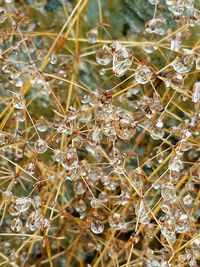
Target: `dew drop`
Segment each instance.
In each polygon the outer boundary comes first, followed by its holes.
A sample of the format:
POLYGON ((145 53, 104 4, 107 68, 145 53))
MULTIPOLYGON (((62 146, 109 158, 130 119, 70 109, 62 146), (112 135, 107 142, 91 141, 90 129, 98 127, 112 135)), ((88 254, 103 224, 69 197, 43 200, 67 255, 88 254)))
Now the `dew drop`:
POLYGON ((125 221, 121 215, 119 213, 115 212, 115 213, 110 214, 108 220, 109 220, 109 224, 111 228, 117 230, 121 230, 125 228, 125 221))
POLYGON ((39 153, 37 154, 42 154, 46 152, 47 148, 48 148, 46 143, 43 139, 39 139, 35 142, 34 146, 35 152, 39 153))
POLYGON ((78 157, 77 152, 75 148, 72 148, 68 149, 64 154, 63 152, 62 159, 61 163, 63 167, 67 170, 70 170, 76 168, 78 165, 78 157))
POLYGON ((108 65, 111 61, 112 56, 110 48, 106 45, 105 45, 99 49, 96 53, 96 60, 98 64, 103 65, 108 65))
POLYGON ((32 163, 28 163, 26 167, 26 171, 27 173, 32 175, 33 174, 35 173, 36 169, 34 164, 32 163))
POLYGON ((23 226, 23 225, 22 221, 18 218, 14 218, 11 224, 11 227, 12 231, 16 232, 20 232, 23 226))
POLYGON ((175 202, 176 200, 176 192, 174 187, 171 183, 167 183, 163 185, 161 189, 161 194, 164 200, 166 201, 175 202))
POLYGON ((42 116, 41 118, 36 121, 36 126, 38 131, 41 132, 46 132, 48 128, 48 126, 46 122, 42 116))
POLYGON ((104 225, 100 220, 95 218, 95 219, 92 220, 90 225, 91 231, 95 234, 101 234, 104 230, 104 225))
POLYGON ((172 65, 175 71, 180 74, 184 74, 188 72, 192 69, 194 62, 194 53, 190 50, 184 49, 183 52, 183 54, 177 56, 175 59, 172 63, 172 65))
POLYGON ((87 41, 89 44, 95 44, 97 40, 98 34, 98 29, 96 28, 91 29, 90 31, 88 31, 86 35, 87 41))
POLYGON ((21 110, 25 108, 25 103, 26 105, 25 99, 23 95, 19 93, 13 93, 13 97, 12 100, 13 106, 17 109, 21 110))
POLYGON ((132 52, 124 47, 120 44, 118 43, 114 43, 112 48, 113 50, 113 71, 116 76, 120 77, 124 75, 127 70, 131 67, 133 61, 133 57, 132 52))
POLYGON ((137 83, 141 84, 145 84, 149 82, 152 76, 152 72, 149 67, 148 67, 144 65, 138 65, 138 66, 135 73, 135 79, 137 83))
POLYGON ((198 103, 200 100, 200 82, 195 82, 194 86, 193 87, 192 100, 194 103, 198 103))
POLYGON ((0 24, 4 23, 7 18, 6 10, 4 8, 0 7, 0 24))

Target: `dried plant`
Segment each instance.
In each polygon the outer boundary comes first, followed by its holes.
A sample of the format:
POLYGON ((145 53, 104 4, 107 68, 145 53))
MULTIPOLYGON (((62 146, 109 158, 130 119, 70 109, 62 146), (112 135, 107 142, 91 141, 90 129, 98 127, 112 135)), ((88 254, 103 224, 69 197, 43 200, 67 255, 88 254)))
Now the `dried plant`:
POLYGON ((153 11, 153 17, 147 20, 142 30, 136 34, 129 30, 116 38, 113 32, 117 25, 110 25, 107 12, 111 12, 114 20, 115 9, 120 3, 132 5, 129 0, 79 0, 75 1, 63 0, 58 1, 38 0, 3 0, 0 9, 0 51, 1 71, 0 94, 0 235, 0 266, 17 266, 21 267, 38 266, 85 266, 89 267, 136 266, 152 267, 187 266, 196 267, 200 266, 200 159, 200 41, 199 37, 200 23, 200 0, 133 0, 135 5, 141 2, 153 11), (58 9, 53 12, 52 7, 53 2, 58 3, 58 9))

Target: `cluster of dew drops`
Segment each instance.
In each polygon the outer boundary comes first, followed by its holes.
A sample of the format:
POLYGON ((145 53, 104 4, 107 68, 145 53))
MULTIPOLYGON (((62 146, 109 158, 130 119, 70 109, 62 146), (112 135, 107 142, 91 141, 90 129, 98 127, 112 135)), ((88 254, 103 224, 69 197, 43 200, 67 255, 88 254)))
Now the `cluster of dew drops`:
MULTIPOLYGON (((200 256, 200 242, 198 221, 199 215, 199 195, 198 191, 200 182, 199 139, 200 95, 200 82, 197 77, 200 70, 200 46, 182 45, 188 33, 199 23, 200 15, 193 0, 166 0, 165 4, 168 12, 176 25, 185 25, 185 30, 176 31, 173 35, 164 16, 156 16, 146 23, 144 31, 145 41, 138 43, 141 56, 134 52, 130 42, 106 41, 97 49, 99 28, 95 27, 88 31, 86 35, 87 45, 94 47, 96 62, 99 67, 96 75, 103 79, 109 75, 120 83, 126 78, 130 83, 125 90, 117 95, 123 87, 107 90, 99 89, 91 90, 82 85, 75 87, 80 98, 80 106, 70 105, 65 113, 55 110, 59 101, 63 104, 63 100, 57 89, 53 90, 54 83, 39 70, 33 59, 29 64, 23 65, 22 53, 35 54, 34 46, 26 47, 23 42, 6 49, 1 49, 2 72, 5 77, 3 90, 2 105, 6 111, 2 120, 3 123, 8 111, 13 109, 13 113, 0 131, 1 167, 6 186, 2 182, 1 190, 5 212, 12 216, 10 227, 13 232, 46 231, 57 227, 53 217, 57 212, 64 221, 67 212, 77 216, 83 223, 78 226, 105 240, 112 231, 129 233, 134 243, 139 243, 143 232, 148 240, 158 238, 163 247, 159 255, 155 255, 152 249, 147 248, 148 259, 145 266, 172 266, 168 260, 182 237, 182 244, 190 241, 177 256, 180 266, 186 262, 190 266, 198 266, 196 259, 200 256), (160 51, 159 43, 165 36, 170 59, 163 67, 155 68, 153 56, 160 51), (37 99, 43 108, 51 110, 53 120, 37 114, 37 109, 31 112, 28 107, 37 99), (31 87, 28 97, 21 89, 29 78, 31 87), (65 196, 67 204, 60 208, 59 196, 63 197, 63 187, 68 192, 65 196), (45 214, 45 205, 50 207, 51 212, 45 214), (16 187, 21 188, 26 196, 20 194, 16 187), (81 87, 85 88, 89 92, 82 91, 81 87), (25 187, 26 182, 33 185, 25 187), (53 197, 48 196, 55 190, 53 197), (159 238, 155 235, 160 231, 159 238)), ((69 78, 65 73, 65 62, 61 63, 64 57, 51 53, 48 72, 55 68, 55 73, 64 80, 69 78)), ((109 257, 117 258, 121 243, 116 239, 109 249, 109 257)), ((87 244, 89 251, 100 251, 103 245, 92 241, 87 244)), ((32 7, 40 11, 47 1, 33 1, 32 7)), ((2 7, 0 11, 0 22, 4 23, 8 19, 6 9, 2 7)), ((148 0, 152 8, 161 6, 160 0, 148 0)), ((6 0, 6 5, 14 5, 14 1, 6 0)), ((63 87, 61 78, 57 85, 63 87)), ((88 68, 85 64, 79 68, 88 68)), ((31 31, 34 26, 29 25, 31 31)))

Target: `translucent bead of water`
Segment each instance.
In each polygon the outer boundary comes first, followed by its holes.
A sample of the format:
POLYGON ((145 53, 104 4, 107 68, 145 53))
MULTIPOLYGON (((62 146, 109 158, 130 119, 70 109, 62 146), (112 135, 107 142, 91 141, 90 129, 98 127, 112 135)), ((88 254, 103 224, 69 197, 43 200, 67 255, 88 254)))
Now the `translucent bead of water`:
POLYGON ((196 60, 196 70, 200 70, 200 58, 199 56, 196 60))
POLYGON ((25 108, 25 103, 26 105, 25 99, 23 95, 19 93, 14 93, 13 96, 12 100, 13 106, 17 109, 21 110, 25 108))
POLYGON ((34 164, 32 163, 28 163, 26 167, 26 171, 27 173, 32 175, 33 174, 35 173, 36 169, 34 164))
POLYGON ((184 74, 189 72, 192 68, 194 63, 194 53, 192 51, 185 49, 184 48, 183 54, 177 56, 176 58, 172 63, 172 65, 175 71, 180 74, 184 74))
POLYGON ((20 232, 23 226, 23 225, 22 221, 18 218, 14 218, 11 224, 11 227, 12 231, 16 232, 20 232))
POLYGON ((94 218, 91 222, 90 227, 91 231, 95 234, 101 234, 104 230, 104 224, 98 219, 94 218))
POLYGON ((133 116, 130 113, 126 112, 122 112, 120 110, 118 114, 116 114, 118 119, 115 120, 115 129, 116 133, 119 138, 124 140, 128 140, 133 137, 134 133, 135 135, 135 129, 134 120, 133 116))
POLYGON ((53 65, 57 64, 57 57, 54 51, 51 55, 50 59, 50 63, 53 65))
POLYGON ((167 84, 165 85, 179 92, 183 92, 181 91, 184 85, 184 79, 182 75, 178 74, 174 75, 174 76, 170 78, 169 82, 165 83, 167 84))
POLYGON ((109 220, 109 224, 112 229, 118 230, 122 230, 125 226, 125 221, 121 215, 119 213, 115 212, 115 213, 110 214, 108 220, 109 220))
POLYGON ((10 78, 11 78, 12 84, 13 84, 17 87, 19 87, 23 86, 24 82, 20 74, 21 73, 14 73, 16 74, 12 74, 10 78))
POLYGON ((7 18, 6 10, 4 8, 0 7, 0 24, 4 23, 7 18))
POLYGON ((36 121, 36 126, 38 131, 41 132, 46 132, 48 128, 48 126, 46 122, 42 116, 41 118, 36 121))
POLYGON ((193 203, 193 199, 191 195, 191 194, 188 193, 183 199, 183 203, 188 206, 192 205, 193 203))
POLYGON ((95 209, 98 209, 101 205, 101 203, 97 198, 93 197, 90 203, 91 207, 95 209))
POLYGON ((78 162, 79 162, 77 153, 75 148, 71 148, 69 149, 64 153, 63 153, 62 157, 62 161, 61 163, 63 167, 67 170, 71 170, 77 167, 78 166, 78 162))
POLYGON ((198 103, 200 100, 200 82, 195 82, 195 84, 193 86, 192 100, 194 103, 198 103))
POLYGON ((139 200, 135 208, 135 213, 138 217, 139 222, 142 224, 148 224, 151 218, 150 217, 150 213, 149 209, 147 205, 144 201, 145 200, 141 200, 140 202, 139 200))
POLYGON ((37 211, 33 211, 29 216, 26 221, 26 227, 32 231, 38 230, 40 227, 40 222, 41 214, 37 211))
POLYGON ((13 204, 9 207, 8 211, 11 216, 18 216, 20 212, 18 208, 19 207, 15 207, 17 206, 13 204))
POLYGON ((164 200, 172 202, 175 202, 176 200, 176 192, 174 187, 171 183, 167 183, 163 185, 161 189, 161 196, 162 196, 164 200))
POLYGON ((189 229, 189 218, 187 214, 182 214, 177 218, 176 223, 176 232, 179 233, 183 233, 188 231, 189 229))
POLYGON ((162 18, 155 18, 151 20, 146 24, 145 30, 146 28, 146 32, 150 33, 154 33, 158 35, 162 35, 161 36, 165 35, 165 20, 162 18))
POLYGON ((76 211, 82 213, 86 211, 87 207, 85 201, 84 201, 81 199, 75 202, 75 207, 76 211))
POLYGON ((160 119, 153 128, 150 133, 151 138, 155 140, 159 140, 159 139, 163 138, 165 131, 164 133, 163 123, 160 119))
POLYGON ((139 65, 136 70, 135 75, 135 79, 137 83, 141 84, 145 84, 149 82, 152 76, 152 72, 149 67, 148 67, 144 65, 139 65))
POLYGON ((81 195, 85 193, 87 188, 83 180, 79 179, 75 181, 74 186, 73 188, 75 193, 79 195, 81 195))
POLYGON ((183 164, 179 156, 175 156, 169 161, 169 165, 168 166, 169 170, 177 172, 180 172, 182 170, 183 166, 183 164))
POLYGON ((124 47, 120 44, 119 43, 115 43, 114 45, 113 43, 113 71, 116 76, 120 77, 124 75, 127 70, 131 67, 133 61, 133 57, 132 52, 124 47))
POLYGON ((14 203, 20 212, 23 212, 29 209, 31 205, 32 201, 31 198, 25 197, 21 197, 23 198, 16 198, 14 201, 14 203))
POLYGON ((174 220, 169 219, 162 225, 161 230, 162 234, 165 236, 170 238, 171 237, 175 234, 175 225, 173 221, 174 220))
POLYGON ((100 202, 105 203, 107 203, 109 200, 109 195, 105 192, 102 191, 99 195, 98 198, 100 201, 100 202))
POLYGON ((47 146, 46 142, 44 142, 46 141, 42 139, 38 139, 35 143, 34 146, 35 152, 39 153, 37 154, 42 154, 46 152, 48 147, 47 146))
POLYGON ((98 34, 98 29, 96 28, 91 29, 90 31, 88 31, 86 35, 87 41, 89 44, 95 44, 97 40, 98 34))
POLYGON ((129 178, 131 182, 136 187, 134 188, 138 188, 136 189, 141 192, 147 180, 147 176, 144 171, 140 168, 136 168, 138 169, 132 170, 129 174, 129 178))
POLYGON ((110 48, 106 45, 105 45, 99 49, 96 53, 96 60, 98 64, 103 65, 108 65, 111 61, 112 56, 110 48))
POLYGON ((172 4, 172 8, 171 10, 175 16, 181 16, 185 8, 185 4, 184 1, 178 0, 177 0, 172 4))

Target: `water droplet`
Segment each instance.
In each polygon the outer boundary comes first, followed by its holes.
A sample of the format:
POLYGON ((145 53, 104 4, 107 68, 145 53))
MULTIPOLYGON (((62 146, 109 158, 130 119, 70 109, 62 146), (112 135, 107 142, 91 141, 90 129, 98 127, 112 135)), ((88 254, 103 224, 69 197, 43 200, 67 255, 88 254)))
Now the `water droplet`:
POLYGON ((81 195, 85 193, 87 188, 83 180, 79 179, 74 182, 74 186, 73 188, 75 193, 79 195, 81 195))
POLYGON ((193 87, 192 100, 194 103, 198 103, 200 100, 200 82, 195 82, 194 86, 193 87))
POLYGON ((102 69, 99 70, 99 74, 102 76, 105 75, 106 71, 103 67, 102 69))
POLYGON ((90 203, 91 207, 95 209, 98 209, 101 205, 101 203, 97 198, 93 197, 90 203))
POLYGON ((99 49, 96 53, 96 60, 98 64, 103 65, 108 65, 111 61, 112 56, 110 48, 106 45, 105 45, 99 49))
POLYGON ((187 214, 180 214, 176 220, 176 232, 179 233, 187 232, 189 229, 189 218, 187 214))
POLYGON ((169 79, 170 80, 166 82, 166 87, 169 87, 179 92, 182 92, 181 88, 182 89, 184 85, 184 79, 182 75, 178 74, 175 75, 169 79))
POLYGON ((97 40, 98 36, 98 29, 96 28, 91 29, 90 31, 88 31, 86 35, 87 41, 89 44, 95 44, 97 40))
POLYGON ((185 5, 184 1, 178 1, 180 0, 173 2, 171 11, 172 11, 175 16, 181 16, 184 10, 185 6, 185 5))
POLYGON ((36 169, 34 164, 32 163, 28 163, 26 167, 26 171, 27 173, 32 175, 33 174, 35 173, 36 169))
POLYGON ((161 36, 165 35, 165 22, 164 18, 157 18, 150 20, 146 25, 145 27, 146 31, 146 32, 150 33, 154 33, 158 35, 162 35, 161 36))
POLYGON ((196 70, 200 70, 200 58, 199 56, 196 60, 196 70))
POLYGON ((133 57, 132 52, 121 45, 122 44, 117 43, 113 43, 112 47, 113 53, 113 71, 116 76, 120 77, 124 75, 127 70, 131 67, 133 61, 133 57))
POLYGON ((41 139, 39 139, 35 142, 34 147, 35 151, 39 154, 45 153, 47 149, 48 148, 46 143, 45 140, 41 139))
POLYGON ((107 203, 109 200, 109 195, 105 192, 102 191, 99 195, 98 198, 100 201, 100 202, 105 203, 107 203))
POLYGON ((166 201, 175 202, 176 200, 176 192, 174 187, 171 183, 167 183, 163 185, 161 189, 161 194, 164 200, 166 201))
POLYGON ((7 18, 6 10, 4 8, 0 7, 0 24, 4 23, 7 18))
POLYGON ((126 225, 125 222, 124 218, 118 213, 116 212, 111 214, 110 213, 108 220, 109 220, 109 224, 111 228, 116 230, 120 230, 124 229, 126 225))
POLYGON ((22 221, 18 218, 14 218, 11 224, 11 227, 12 231, 16 232, 20 232, 23 226, 23 225, 22 221))
POLYGON ((188 193, 183 199, 183 202, 184 204, 189 206, 193 204, 193 199, 191 195, 191 194, 188 193))
POLYGON ((46 122, 42 116, 41 118, 36 121, 36 126, 38 131, 41 132, 46 132, 48 128, 48 126, 46 122))
POLYGON ((25 103, 26 105, 25 99, 23 95, 19 93, 13 93, 13 96, 12 101, 13 105, 15 108, 20 110, 25 108, 25 103))
POLYGON ((40 221, 41 215, 37 210, 33 212, 31 212, 31 213, 28 217, 26 221, 26 227, 30 229, 32 231, 38 230, 40 227, 40 221))
POLYGON ((169 161, 169 165, 168 166, 169 170, 177 172, 180 172, 183 168, 183 164, 179 156, 175 155, 177 156, 175 156, 169 161))
POLYGON ((85 201, 84 201, 81 199, 75 202, 75 208, 77 212, 82 213, 86 211, 87 207, 85 201))
POLYGON ((18 216, 20 212, 18 208, 17 209, 16 205, 13 204, 9 207, 8 211, 11 216, 18 216))
POLYGON ((175 233, 175 225, 173 221, 174 220, 169 219, 165 221, 161 228, 161 231, 163 235, 169 237, 169 238, 173 236, 175 233))
POLYGON ((190 50, 184 49, 183 52, 183 54, 178 55, 176 58, 172 63, 172 65, 175 71, 180 74, 184 74, 188 72, 192 69, 194 62, 194 53, 190 50))
POLYGON ((162 139, 164 135, 165 132, 164 131, 163 125, 162 121, 158 120, 160 121, 157 121, 156 125, 151 129, 150 135, 152 139, 157 140, 162 139))
POLYGON ((20 212, 20 213, 25 211, 29 209, 31 205, 32 201, 31 198, 25 197, 21 197, 23 198, 16 198, 14 201, 14 203, 17 208, 20 212))
POLYGON ((54 51, 51 55, 50 59, 50 63, 53 65, 57 64, 57 57, 54 51))
POLYGON ((130 180, 140 193, 143 189, 145 184, 147 181, 147 176, 144 171, 140 168, 138 168, 134 170, 129 173, 129 178, 130 180))
POLYGON ((78 166, 79 160, 78 162, 78 157, 77 152, 75 148, 71 148, 66 151, 66 152, 62 154, 62 161, 61 163, 63 167, 67 170, 70 170, 76 168, 78 166))
POLYGON ((124 140, 128 140, 133 137, 134 133, 135 135, 136 128, 136 124, 134 123, 134 119, 131 113, 127 112, 125 112, 120 110, 116 112, 116 119, 114 125, 115 125, 115 129, 116 133, 119 138, 124 140))
POLYGON ((150 213, 149 209, 147 205, 144 201, 145 200, 141 200, 139 201, 138 201, 136 206, 135 209, 135 213, 138 217, 140 223, 143 224, 148 224, 150 221, 150 213))
POLYGON ((92 220, 90 225, 91 231, 95 234, 101 234, 104 230, 104 225, 100 220, 95 218, 95 219, 92 220))
POLYGON ((152 72, 149 67, 148 67, 144 65, 138 65, 138 66, 135 73, 135 79, 137 83, 141 84, 145 84, 149 82, 152 76, 152 72))

